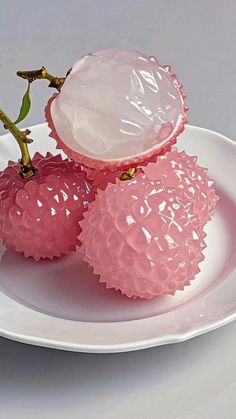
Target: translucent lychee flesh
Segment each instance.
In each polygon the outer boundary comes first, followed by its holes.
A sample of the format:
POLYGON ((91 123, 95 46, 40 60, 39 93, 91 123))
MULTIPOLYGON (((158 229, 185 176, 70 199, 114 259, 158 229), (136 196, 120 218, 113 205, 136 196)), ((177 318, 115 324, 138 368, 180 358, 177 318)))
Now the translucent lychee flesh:
POLYGON ((0 237, 8 248, 12 248, 28 257, 32 257, 37 261, 42 258, 53 259, 76 249, 79 234, 81 230, 79 222, 83 217, 83 213, 94 196, 91 184, 87 182, 85 174, 72 162, 62 159, 60 155, 53 156, 48 153, 45 158, 37 153, 33 160, 33 164, 37 171, 36 175, 31 180, 25 180, 19 176, 19 165, 11 161, 8 167, 0 173, 0 237))
MULTIPOLYGON (((85 215, 85 219, 81 222, 82 232, 79 237, 82 243, 80 250, 84 258, 93 268, 95 273, 100 274, 100 281, 105 283, 107 288, 115 288, 129 297, 151 298, 162 295, 173 294, 178 290, 183 290, 200 270, 199 263, 204 259, 203 250, 205 246, 204 239, 205 235, 203 228, 208 216, 204 217, 204 221, 198 217, 198 211, 194 210, 193 197, 189 195, 189 185, 181 178, 182 189, 178 187, 179 183, 175 173, 166 179, 164 174, 160 179, 152 179, 153 171, 148 166, 141 173, 137 174, 135 179, 128 181, 117 180, 115 184, 109 183, 104 191, 99 191, 94 202, 90 206, 85 215)), ((162 165, 165 173, 165 164, 162 165)))
POLYGON ((159 153, 166 145, 174 143, 177 136, 184 128, 186 121, 184 98, 182 87, 178 82, 176 76, 170 72, 170 67, 160 65, 156 59, 135 51, 113 49, 98 52, 84 56, 75 63, 62 88, 60 93, 50 100, 46 109, 46 116, 52 135, 57 141, 58 148, 62 148, 69 157, 88 167, 103 169, 134 164, 148 159, 155 154, 159 153))

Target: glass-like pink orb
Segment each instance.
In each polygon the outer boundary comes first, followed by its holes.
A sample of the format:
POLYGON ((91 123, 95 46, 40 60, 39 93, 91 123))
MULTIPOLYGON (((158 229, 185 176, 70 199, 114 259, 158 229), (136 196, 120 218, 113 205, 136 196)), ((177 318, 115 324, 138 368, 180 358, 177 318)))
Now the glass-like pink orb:
POLYGON ((71 161, 62 159, 60 155, 54 156, 49 153, 44 157, 37 152, 32 160, 36 171, 35 177, 27 180, 19 176, 20 165, 12 161, 0 174, 0 237, 7 248, 11 248, 27 257, 33 257, 37 262, 41 259, 50 259, 57 258, 76 250, 78 242, 78 236, 81 231, 79 223, 90 202, 95 198, 92 186, 87 180, 84 172, 71 161))

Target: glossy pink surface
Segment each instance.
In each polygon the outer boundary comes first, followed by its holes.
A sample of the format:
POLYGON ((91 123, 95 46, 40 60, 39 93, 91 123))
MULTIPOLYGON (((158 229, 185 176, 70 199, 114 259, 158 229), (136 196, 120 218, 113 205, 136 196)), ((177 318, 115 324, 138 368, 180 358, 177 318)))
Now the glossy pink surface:
POLYGON ((81 250, 83 257, 93 268, 95 273, 100 274, 100 281, 106 283, 107 288, 115 288, 130 297, 150 298, 160 295, 172 294, 188 285, 199 271, 199 264, 204 258, 202 251, 205 248, 203 226, 211 216, 217 200, 214 190, 207 177, 206 170, 196 166, 196 158, 187 156, 184 152, 180 153, 174 151, 161 157, 156 164, 150 164, 137 174, 135 179, 128 181, 117 180, 115 184, 109 184, 104 192, 98 191, 95 201, 91 204, 81 224, 82 228, 80 239, 82 243, 81 250))
MULTIPOLYGON (((86 173, 88 178, 92 183, 96 191, 98 189, 104 190, 109 182, 111 183, 115 183, 117 178, 118 178, 126 171, 130 168, 130 165, 127 165, 123 167, 113 168, 109 168, 101 170, 99 169, 89 168, 85 166, 81 166, 86 173)), ((145 166, 151 162, 156 162, 158 157, 166 153, 171 150, 171 144, 169 144, 161 150, 158 155, 159 156, 155 155, 141 162, 132 165, 132 167, 136 167, 145 166)))
MULTIPOLYGON (((173 148, 173 150, 167 152, 161 156, 155 157, 152 162, 144 162, 149 165, 144 169, 146 174, 154 180, 161 179, 166 187, 179 187, 178 194, 179 196, 183 195, 183 200, 187 196, 192 202, 192 212, 197 215, 199 220, 204 224, 210 219, 215 207, 218 198, 215 192, 214 185, 215 182, 208 177, 207 173, 207 169, 200 167, 197 163, 197 157, 193 156, 189 156, 184 152, 179 152, 173 148)), ((104 190, 107 186, 108 183, 115 183, 124 171, 121 169, 100 171, 92 169, 84 168, 95 189, 99 189, 104 190)))
POLYGON ((7 247, 12 248, 28 257, 32 256, 37 261, 42 258, 53 259, 76 249, 77 239, 80 229, 79 223, 88 204, 94 197, 91 186, 86 180, 85 173, 68 160, 62 160, 61 155, 53 156, 49 153, 43 158, 38 152, 33 159, 33 163, 38 173, 30 180, 24 180, 19 175, 19 165, 13 162, 0 174, 0 235, 7 247))
POLYGON ((173 188, 177 188, 176 193, 180 199, 184 201, 188 199, 191 204, 191 211, 203 225, 211 219, 218 199, 214 187, 215 183, 207 174, 208 170, 198 165, 196 156, 190 156, 183 151, 179 153, 175 148, 173 150, 158 158, 156 163, 149 163, 144 170, 146 175, 153 180, 161 180, 167 189, 173 188))
POLYGON ((46 118, 51 129, 51 136, 57 140, 58 148, 62 148, 69 157, 88 167, 103 169, 107 168, 122 167, 130 163, 134 164, 148 159, 155 154, 159 154, 161 150, 169 144, 173 144, 186 123, 186 108, 182 87, 177 80, 176 75, 171 73, 170 67, 160 65, 156 59, 135 51, 113 49, 98 52, 84 56, 75 63, 62 88, 60 93, 51 98, 45 110, 46 118))

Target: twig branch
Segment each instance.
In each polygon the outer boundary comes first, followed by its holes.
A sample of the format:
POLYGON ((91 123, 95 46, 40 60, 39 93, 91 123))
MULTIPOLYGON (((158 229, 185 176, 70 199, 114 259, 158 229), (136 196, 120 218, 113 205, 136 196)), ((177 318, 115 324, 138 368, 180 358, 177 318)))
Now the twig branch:
POLYGON ((49 81, 50 82, 49 87, 51 87, 56 88, 60 93, 61 88, 64 83, 66 77, 62 77, 62 78, 54 76, 47 72, 47 71, 44 66, 42 68, 38 70, 24 71, 17 71, 17 75, 22 78, 28 80, 30 83, 38 79, 45 79, 49 81))
POLYGON ((31 132, 30 130, 26 129, 25 131, 21 131, 11 120, 0 107, 0 119, 2 122, 4 126, 4 128, 9 130, 16 140, 20 148, 21 152, 21 169, 20 174, 23 178, 27 178, 32 177, 35 173, 36 171, 33 166, 32 163, 28 149, 28 144, 32 143, 33 140, 27 137, 31 132))

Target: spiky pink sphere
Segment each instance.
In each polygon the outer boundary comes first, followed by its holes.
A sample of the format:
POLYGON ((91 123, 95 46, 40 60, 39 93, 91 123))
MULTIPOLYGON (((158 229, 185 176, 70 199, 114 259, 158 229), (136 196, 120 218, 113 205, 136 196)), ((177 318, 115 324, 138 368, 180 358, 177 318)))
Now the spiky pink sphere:
POLYGON ((44 158, 38 152, 33 159, 33 164, 37 171, 33 179, 25 180, 19 176, 20 168, 18 164, 10 162, 7 168, 0 173, 0 236, 8 248, 12 248, 28 257, 32 257, 37 261, 42 258, 52 259, 66 254, 75 249, 80 231, 79 221, 83 218, 83 213, 94 196, 91 185, 86 179, 85 173, 71 161, 62 159, 60 155, 54 156, 48 153, 44 158))
MULTIPOLYGON (((164 185, 169 188, 171 187, 178 188, 178 196, 184 199, 188 198, 191 203, 193 214, 197 215, 196 223, 199 221, 204 224, 209 221, 214 211, 218 198, 215 192, 214 186, 215 182, 211 179, 209 177, 205 168, 201 167, 197 164, 197 157, 188 155, 184 152, 178 152, 174 147, 172 150, 167 152, 161 156, 156 157, 152 162, 148 163, 145 169, 145 173, 153 180, 157 180, 161 179, 164 185)), ((88 177, 93 183, 95 189, 105 190, 108 183, 115 183, 117 179, 121 176, 123 170, 117 169, 112 171, 106 170, 102 171, 85 168, 88 177)))
POLYGON ((99 191, 94 202, 90 206, 85 215, 85 219, 81 222, 82 232, 79 237, 82 243, 81 250, 83 257, 93 268, 95 273, 100 274, 100 281, 105 283, 107 288, 115 288, 130 297, 150 298, 161 295, 172 294, 188 285, 199 271, 199 264, 204 258, 202 251, 205 246, 203 227, 204 223, 198 217, 193 205, 193 197, 189 190, 191 186, 182 179, 180 188, 181 168, 177 175, 174 170, 170 169, 173 174, 166 177, 165 167, 163 167, 164 175, 158 178, 152 179, 153 168, 148 165, 130 181, 123 181, 117 180, 115 184, 109 183, 104 191, 99 191))

